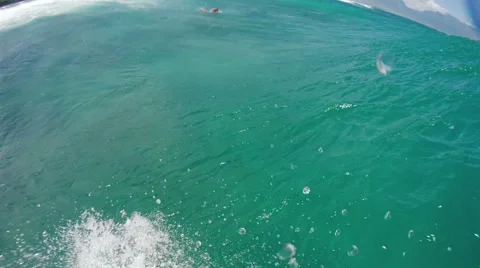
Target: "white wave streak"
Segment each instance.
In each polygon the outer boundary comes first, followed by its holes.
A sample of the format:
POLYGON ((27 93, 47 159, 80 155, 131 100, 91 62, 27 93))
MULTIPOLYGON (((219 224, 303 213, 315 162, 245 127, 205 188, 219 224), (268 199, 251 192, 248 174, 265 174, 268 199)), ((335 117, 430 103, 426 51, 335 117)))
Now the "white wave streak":
POLYGON ((357 6, 363 7, 368 9, 372 9, 373 7, 366 4, 350 0, 338 0, 338 1, 350 4, 357 6))
POLYGON ((333 106, 327 108, 324 112, 327 112, 331 110, 339 110, 348 109, 353 107, 357 107, 357 105, 355 105, 348 103, 345 103, 341 104, 337 104, 333 106))
POLYGON ((60 15, 78 10, 87 7, 95 5, 113 3, 117 3, 133 8, 148 8, 154 6, 158 3, 156 0, 34 0, 32 1, 22 2, 13 6, 0 9, 0 30, 7 30, 30 22, 38 18, 60 15))
POLYGON ((45 239, 43 247, 34 249, 35 253, 26 253, 33 250, 26 246, 18 251, 23 255, 17 259, 16 264, 27 264, 31 267, 57 267, 80 268, 155 268, 164 267, 175 268, 208 267, 205 263, 205 259, 198 255, 197 248, 193 243, 175 240, 165 227, 165 223, 162 215, 156 215, 148 218, 136 213, 126 219, 125 223, 117 223, 110 219, 103 219, 100 214, 92 212, 84 212, 78 223, 72 223, 65 227, 59 228, 54 236, 44 232, 45 239), (187 257, 186 251, 198 256, 187 257))

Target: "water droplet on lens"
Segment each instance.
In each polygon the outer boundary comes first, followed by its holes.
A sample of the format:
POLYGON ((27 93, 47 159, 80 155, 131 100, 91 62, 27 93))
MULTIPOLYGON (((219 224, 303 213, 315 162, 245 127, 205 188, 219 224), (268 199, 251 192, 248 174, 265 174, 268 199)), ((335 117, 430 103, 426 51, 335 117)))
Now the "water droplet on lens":
POLYGON ((124 217, 128 214, 124 211, 126 210, 122 210, 120 211, 121 217, 124 217))
POLYGON ((391 212, 389 211, 387 211, 384 217, 385 220, 389 220, 391 217, 391 212))
POLYGON ((307 186, 306 185, 303 189, 303 194, 309 194, 310 192, 310 188, 307 186))
POLYGON ((414 231, 412 230, 411 229, 408 233, 408 238, 411 239, 414 235, 414 231))
POLYGON ((291 258, 288 263, 288 267, 291 268, 298 268, 299 266, 299 265, 295 258, 291 258))
POLYGON ((291 258, 296 254, 296 250, 295 246, 289 243, 283 246, 281 250, 277 253, 277 257, 281 260, 285 260, 291 258))
POLYGON ((349 257, 350 256, 356 256, 358 254, 358 250, 359 251, 357 246, 356 245, 352 245, 352 250, 347 253, 349 257))
POLYGON ((209 254, 205 253, 201 255, 201 258, 206 261, 209 261, 210 259, 210 258, 209 254))
POLYGON ((246 233, 246 229, 244 228, 240 228, 238 232, 240 235, 245 235, 246 233))

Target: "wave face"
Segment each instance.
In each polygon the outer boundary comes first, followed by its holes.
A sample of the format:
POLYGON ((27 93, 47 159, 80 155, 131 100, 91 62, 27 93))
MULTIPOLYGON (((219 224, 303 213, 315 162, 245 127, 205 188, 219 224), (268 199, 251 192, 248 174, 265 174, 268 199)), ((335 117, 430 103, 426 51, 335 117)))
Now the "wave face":
POLYGON ((478 221, 480 158, 480 71, 478 42, 445 34, 378 9, 336 1, 222 1, 205 3, 197 0, 165 1, 52 1, 38 0, 0 10, 0 207, 0 267, 68 268, 251 267, 454 267, 477 267, 480 262, 478 221), (211 8, 218 6, 223 14, 200 13, 200 7, 211 8))

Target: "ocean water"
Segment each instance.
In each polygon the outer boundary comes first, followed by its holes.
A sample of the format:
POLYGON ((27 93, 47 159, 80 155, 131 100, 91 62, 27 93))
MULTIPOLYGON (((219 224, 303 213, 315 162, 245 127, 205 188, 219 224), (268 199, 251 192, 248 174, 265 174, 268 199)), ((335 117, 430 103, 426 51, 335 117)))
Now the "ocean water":
POLYGON ((480 90, 480 45, 474 41, 445 34, 384 12, 333 1, 209 1, 184 0, 100 1, 60 1, 36 0, 0 11, 0 267, 134 268, 173 267, 480 267, 480 90), (378 55, 393 70, 385 75, 375 68, 378 55), (220 6, 222 14, 202 14, 197 8, 220 6))

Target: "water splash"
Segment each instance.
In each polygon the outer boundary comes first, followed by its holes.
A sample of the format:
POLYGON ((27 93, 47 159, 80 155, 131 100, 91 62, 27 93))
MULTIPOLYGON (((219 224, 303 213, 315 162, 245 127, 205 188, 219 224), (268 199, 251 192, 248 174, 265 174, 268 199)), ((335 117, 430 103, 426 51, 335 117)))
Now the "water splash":
POLYGON ((151 268, 166 267, 179 268, 200 267, 209 263, 203 258, 198 250, 199 242, 177 239, 167 227, 163 215, 157 214, 147 217, 136 213, 121 219, 125 222, 119 223, 111 219, 106 219, 99 213, 88 211, 82 214, 78 222, 68 224, 64 227, 58 228, 54 234, 47 234, 45 231, 43 245, 32 247, 23 241, 18 249, 10 254, 4 255, 11 260, 16 259, 13 267, 60 267, 83 268, 151 268))
POLYGON ((383 62, 383 52, 379 52, 381 53, 377 56, 376 64, 377 70, 382 74, 386 76, 387 75, 392 71, 392 67, 388 65, 383 62))

